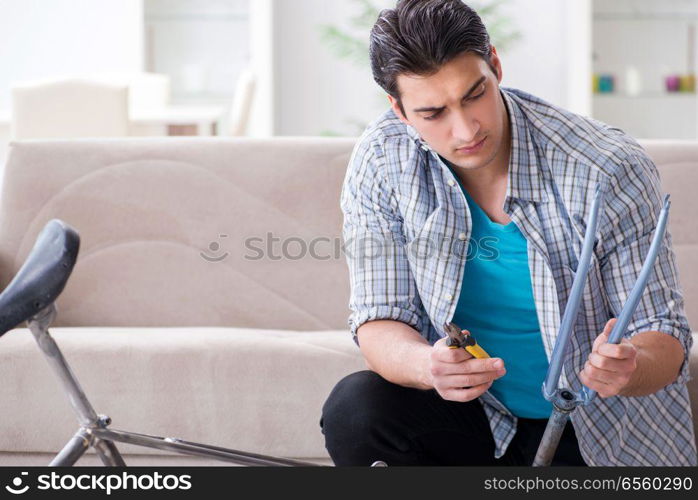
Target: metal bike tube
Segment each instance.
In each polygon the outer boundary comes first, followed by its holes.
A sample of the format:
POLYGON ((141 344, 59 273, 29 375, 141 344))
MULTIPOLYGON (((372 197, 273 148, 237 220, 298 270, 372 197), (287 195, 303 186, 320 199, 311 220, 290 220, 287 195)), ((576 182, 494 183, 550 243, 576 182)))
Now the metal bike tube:
POLYGON ((97 422, 98 417, 72 371, 54 340, 48 332, 48 326, 56 316, 55 304, 52 304, 27 321, 29 327, 53 372, 58 376, 62 386, 67 393, 71 405, 75 411, 82 426, 92 426, 97 422))
POLYGON ((92 435, 84 428, 80 428, 71 439, 64 447, 54 458, 48 465, 53 467, 60 466, 72 466, 81 458, 91 445, 92 439, 92 435))
POLYGON ((569 340, 578 314, 584 288, 586 284, 596 231, 600 207, 603 200, 603 193, 597 184, 592 204, 589 220, 586 229, 581 253, 572 287, 569 295, 552 355, 549 367, 543 386, 543 395, 549 401, 555 397, 564 360, 570 344, 569 340))
POLYGON ((158 449, 172 451, 190 455, 212 458, 223 461, 244 465, 273 466, 319 466, 313 463, 249 453, 245 452, 180 440, 176 438, 166 438, 131 432, 102 428, 97 428, 92 430, 97 437, 104 439, 158 449))
MULTIPOLYGON (((48 328, 56 316, 56 308, 53 302, 27 321, 28 326, 52 370, 58 377, 78 418, 80 424, 83 429, 101 425, 101 420, 95 411, 55 341, 49 333, 48 328)), ((113 443, 91 441, 102 461, 107 465, 125 466, 123 459, 113 443)), ((68 458, 73 456, 69 454, 77 444, 71 440, 64 448, 68 458)))
POLYGON ((127 465, 118 451, 115 444, 112 441, 95 437, 92 446, 104 465, 112 467, 124 467, 127 465))
POLYGON ((554 409, 550 416, 536 454, 533 464, 533 466, 547 466, 551 464, 570 414, 570 411, 562 411, 554 407, 554 409))

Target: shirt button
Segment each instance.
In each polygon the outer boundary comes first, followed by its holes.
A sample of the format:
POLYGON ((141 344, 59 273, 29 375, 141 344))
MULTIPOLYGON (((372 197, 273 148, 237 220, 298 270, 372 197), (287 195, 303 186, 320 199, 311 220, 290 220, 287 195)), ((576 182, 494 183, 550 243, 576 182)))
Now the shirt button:
POLYGON ((449 294, 445 294, 444 297, 445 299, 449 301, 453 300, 453 295, 449 294))
POLYGON ((507 412, 503 410, 499 410, 499 413, 503 415, 506 415, 507 413, 507 412))
POLYGON ((380 206, 378 204, 374 204, 373 206, 374 210, 378 211, 380 210, 380 206))
POLYGON ((466 238, 466 234, 463 232, 462 232, 458 234, 458 239, 462 241, 464 241, 466 238))
POLYGON ((449 179, 451 180, 447 180, 449 181, 447 182, 449 186, 453 187, 457 184, 456 183, 453 179, 449 179))

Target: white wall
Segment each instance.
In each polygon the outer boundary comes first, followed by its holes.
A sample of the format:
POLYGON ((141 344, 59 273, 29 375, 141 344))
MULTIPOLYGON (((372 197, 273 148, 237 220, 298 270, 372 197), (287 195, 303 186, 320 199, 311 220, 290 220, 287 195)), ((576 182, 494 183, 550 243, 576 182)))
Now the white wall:
MULTIPOLYGON (((348 26, 350 18, 357 14, 357 3, 350 0, 275 0, 274 6, 275 90, 275 134, 280 135, 319 135, 325 130, 352 135, 358 135, 356 126, 351 125, 351 120, 367 122, 389 103, 380 88, 373 80, 369 69, 356 67, 346 60, 338 60, 330 50, 322 44, 318 27, 324 24, 333 24, 344 28, 348 26)), ((375 3, 387 7, 393 7, 394 1, 382 0, 375 3)))
POLYGON ((522 34, 522 38, 513 44, 501 57, 504 75, 502 85, 521 89, 536 95, 552 103, 582 114, 589 114, 591 48, 590 3, 586 0, 512 0, 501 8, 507 13, 522 34))
POLYGON ((58 74, 119 71, 140 71, 142 67, 143 46, 142 11, 142 0, 0 0, 0 31, 2 38, 0 45, 0 109, 10 108, 10 87, 13 81, 32 79, 40 79, 58 74))
MULTIPOLYGON (((330 130, 350 135, 357 134, 358 127, 350 121, 369 122, 388 106, 387 98, 372 78, 368 68, 358 69, 345 60, 339 60, 321 43, 316 26, 329 23, 347 27, 349 18, 357 13, 357 3, 350 0, 275 0, 275 96, 276 106, 274 130, 278 135, 314 135, 330 130)), ((504 73, 503 85, 521 88, 559 105, 565 106, 579 112, 586 112, 587 104, 581 92, 589 92, 588 84, 590 77, 584 76, 584 85, 575 87, 568 76, 573 70, 585 75, 586 61, 580 67, 570 63, 570 57, 590 57, 589 37, 582 26, 572 38, 566 26, 578 13, 580 2, 588 6, 588 0, 510 0, 501 10, 509 14, 522 34, 522 39, 507 52, 501 53, 504 73)), ((379 3, 386 8, 392 8, 396 1, 384 0, 379 3)))
MULTIPOLYGON (((11 107, 10 90, 13 82, 40 79, 68 74, 140 71, 142 67, 143 49, 142 0, 0 0, 0 31, 2 39, 0 43, 0 116, 8 114, 11 107)), ((0 124, 0 181, 5 162, 9 137, 9 126, 0 124)))

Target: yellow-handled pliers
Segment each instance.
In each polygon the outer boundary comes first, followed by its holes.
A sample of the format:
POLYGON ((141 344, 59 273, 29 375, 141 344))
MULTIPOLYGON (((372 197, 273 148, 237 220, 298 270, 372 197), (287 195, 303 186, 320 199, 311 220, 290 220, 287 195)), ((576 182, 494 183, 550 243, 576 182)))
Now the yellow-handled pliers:
POLYGON ((465 330, 466 333, 454 323, 449 322, 444 324, 444 328, 448 336, 446 343, 452 349, 463 348, 473 356, 480 359, 490 357, 486 351, 481 347, 470 333, 465 330))

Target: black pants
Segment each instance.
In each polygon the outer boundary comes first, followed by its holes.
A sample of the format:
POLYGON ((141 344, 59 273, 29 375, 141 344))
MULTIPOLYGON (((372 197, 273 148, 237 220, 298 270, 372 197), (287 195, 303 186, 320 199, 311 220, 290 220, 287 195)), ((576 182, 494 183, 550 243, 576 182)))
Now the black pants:
MULTIPOLYGON (((324 405, 320 423, 325 439, 325 445, 335 465, 370 465, 379 459, 391 466, 414 465, 467 465, 478 466, 501 465, 531 466, 548 419, 518 419, 517 430, 504 455, 498 459, 494 458, 495 444, 483 406, 477 399, 463 403, 444 400, 435 390, 421 390, 403 387, 389 382, 372 371, 362 371, 347 376, 336 385, 324 405)), ((579 451, 573 426, 568 422, 551 465, 582 466, 586 465, 579 451)))

